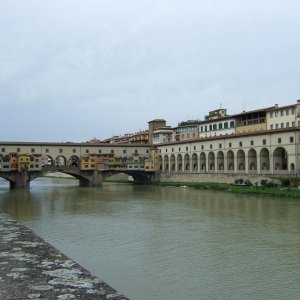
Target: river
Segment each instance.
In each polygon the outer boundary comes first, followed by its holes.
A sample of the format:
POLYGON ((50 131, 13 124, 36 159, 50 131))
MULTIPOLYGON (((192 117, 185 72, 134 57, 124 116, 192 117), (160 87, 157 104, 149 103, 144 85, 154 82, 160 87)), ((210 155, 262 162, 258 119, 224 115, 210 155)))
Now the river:
POLYGON ((101 188, 79 188, 77 180, 40 178, 32 182, 30 190, 9 190, 8 183, 0 179, 0 209, 32 229, 47 241, 123 294, 133 300, 154 300, 244 299, 300 299, 300 200, 291 199, 240 195, 222 192, 196 190, 182 187, 181 188, 107 183, 101 188))

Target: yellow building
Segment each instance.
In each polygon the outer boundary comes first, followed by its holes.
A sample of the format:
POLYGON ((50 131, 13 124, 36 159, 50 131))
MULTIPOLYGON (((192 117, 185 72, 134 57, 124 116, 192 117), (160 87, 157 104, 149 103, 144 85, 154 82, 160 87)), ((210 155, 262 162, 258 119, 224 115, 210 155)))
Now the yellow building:
POLYGON ((18 156, 18 171, 20 171, 25 170, 30 171, 31 160, 31 156, 28 154, 23 154, 18 156))

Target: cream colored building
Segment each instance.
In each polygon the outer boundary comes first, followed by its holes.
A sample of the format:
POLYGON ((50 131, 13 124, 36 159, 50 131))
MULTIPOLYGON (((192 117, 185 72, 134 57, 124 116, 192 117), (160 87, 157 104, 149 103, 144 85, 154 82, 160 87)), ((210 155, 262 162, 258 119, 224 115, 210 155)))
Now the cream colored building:
POLYGON ((172 142, 173 136, 173 130, 171 127, 167 126, 159 128, 155 129, 152 135, 152 143, 154 144, 158 144, 163 143, 172 142))
POLYGON ((280 107, 277 105, 267 111, 267 129, 272 130, 294 127, 299 127, 300 125, 300 104, 299 99, 296 104, 280 107))
POLYGON ((226 136, 218 136, 196 141, 184 142, 174 142, 157 146, 158 152, 157 169, 163 172, 210 173, 252 174, 275 174, 279 175, 296 174, 300 172, 299 156, 300 152, 299 146, 300 128, 287 128, 276 131, 269 131, 251 132, 226 136))

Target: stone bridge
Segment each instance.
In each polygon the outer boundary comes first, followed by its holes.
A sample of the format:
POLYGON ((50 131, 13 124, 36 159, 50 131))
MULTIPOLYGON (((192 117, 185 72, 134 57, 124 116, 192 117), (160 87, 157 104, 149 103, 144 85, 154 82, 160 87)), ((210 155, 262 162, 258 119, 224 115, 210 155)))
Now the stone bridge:
POLYGON ((150 172, 130 170, 80 170, 80 168, 74 167, 52 167, 48 168, 44 168, 39 171, 25 171, 27 170, 18 171, 0 172, 0 177, 4 178, 10 182, 10 188, 14 189, 29 188, 30 186, 30 182, 37 178, 45 175, 49 173, 58 172, 64 173, 72 176, 79 180, 79 185, 82 186, 94 187, 95 186, 101 186, 104 180, 109 177, 118 174, 123 173, 129 175, 133 177, 135 183, 147 183, 151 182, 154 173, 150 172))

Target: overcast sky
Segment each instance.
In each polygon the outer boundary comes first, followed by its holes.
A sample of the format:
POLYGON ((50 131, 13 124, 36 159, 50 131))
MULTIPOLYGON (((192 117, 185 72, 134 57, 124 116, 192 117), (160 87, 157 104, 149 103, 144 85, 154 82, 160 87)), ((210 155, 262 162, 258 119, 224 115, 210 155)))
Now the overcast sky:
POLYGON ((294 0, 88 0, 0 0, 0 141, 86 141, 95 137, 101 139, 111 136, 147 129, 148 121, 158 118, 166 119, 168 125, 175 126, 182 121, 190 119, 202 119, 210 111, 222 107, 227 108, 229 114, 278 104, 283 105, 295 103, 300 96, 300 0, 294 0))

